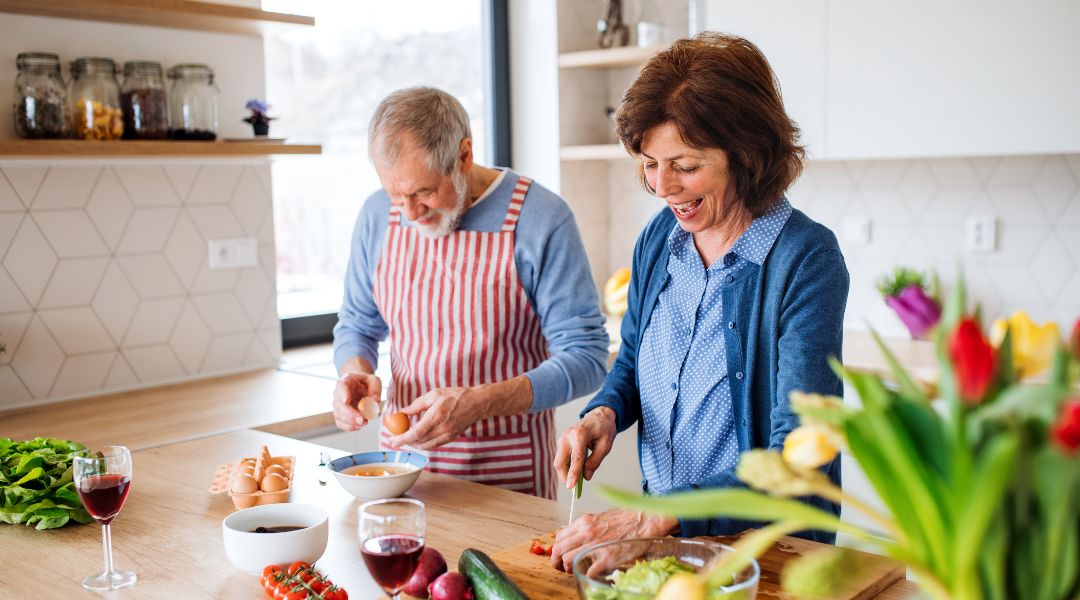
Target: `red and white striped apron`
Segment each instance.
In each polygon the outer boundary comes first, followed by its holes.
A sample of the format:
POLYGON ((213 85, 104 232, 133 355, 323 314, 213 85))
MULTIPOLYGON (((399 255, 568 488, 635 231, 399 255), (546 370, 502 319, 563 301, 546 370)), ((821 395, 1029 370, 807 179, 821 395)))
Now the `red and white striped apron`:
MULTIPOLYGON (((399 411, 432 388, 467 387, 507 380, 533 369, 548 357, 547 341, 518 277, 513 254, 516 224, 531 180, 521 177, 516 185, 500 232, 457 231, 437 239, 427 238, 414 228, 401 226, 401 208, 392 204, 386 239, 373 287, 375 301, 391 333, 391 383, 388 396, 389 410, 399 411)), ((521 415, 486 418, 467 428, 456 440, 429 451, 428 470, 548 498, 556 498, 552 466, 555 435, 553 410, 521 415)), ((380 438, 384 449, 389 433, 381 425, 380 438)))

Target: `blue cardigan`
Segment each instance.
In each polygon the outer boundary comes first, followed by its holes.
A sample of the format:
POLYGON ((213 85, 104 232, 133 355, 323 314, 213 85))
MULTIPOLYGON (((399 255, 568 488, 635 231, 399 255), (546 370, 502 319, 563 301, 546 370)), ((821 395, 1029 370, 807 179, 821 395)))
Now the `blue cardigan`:
MULTIPOLYGON (((753 448, 782 449, 786 435, 798 425, 798 417, 790 409, 788 397, 791 390, 842 396, 843 386, 827 364, 827 356, 841 357, 843 320, 849 286, 849 276, 834 233, 794 209, 761 267, 749 262, 721 294, 725 313, 730 310, 736 328, 724 330, 729 373, 744 373, 742 379, 729 377, 740 453, 753 448)), ((615 411, 618 431, 624 431, 642 417, 638 375, 638 349, 661 290, 667 285, 669 248, 666 241, 677 221, 667 207, 651 219, 635 245, 627 311, 622 320, 620 352, 601 389, 581 414, 605 405, 615 411)), ((680 520, 681 536, 734 534, 762 524, 734 519, 680 520)), ((747 487, 731 472, 724 472, 687 488, 747 487)), ((839 505, 813 496, 804 501, 838 515, 839 505)), ((810 531, 800 536, 832 544, 836 532, 810 531)), ((840 457, 823 469, 836 484, 840 484, 840 457)), ((641 437, 639 427, 638 445, 640 459, 641 437)))

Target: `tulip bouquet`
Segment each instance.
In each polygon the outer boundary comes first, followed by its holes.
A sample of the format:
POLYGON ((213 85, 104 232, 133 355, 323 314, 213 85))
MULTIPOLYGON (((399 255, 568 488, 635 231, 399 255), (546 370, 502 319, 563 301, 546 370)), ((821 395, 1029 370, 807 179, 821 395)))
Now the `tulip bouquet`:
POLYGON ((897 267, 891 276, 885 276, 878 280, 877 287, 884 297, 886 303, 897 315, 908 329, 914 339, 927 339, 931 330, 940 320, 941 310, 938 280, 934 277, 932 289, 928 293, 927 286, 921 273, 904 267, 897 267))
MULTIPOLYGON (((933 336, 941 377, 936 387, 917 383, 874 334, 893 374, 888 379, 843 368, 835 359, 832 367, 859 394, 861 408, 845 405, 840 398, 794 393, 790 400, 802 423, 787 436, 783 452, 754 449, 742 454, 736 475, 752 489, 703 490, 660 497, 644 497, 611 490, 603 492, 616 503, 656 513, 687 518, 729 517, 773 522, 739 539, 738 552, 700 575, 702 586, 739 570, 782 535, 806 529, 834 529, 905 564, 928 596, 936 600, 1019 599, 1075 600, 1080 597, 1080 343, 1080 320, 1067 344, 1048 327, 1039 328, 1022 314, 994 326, 996 345, 987 338, 977 320, 965 309, 963 283, 950 298, 933 336), (858 463, 888 510, 880 510, 833 485, 817 468, 835 459, 838 451, 849 453, 858 463), (866 514, 876 530, 871 531, 796 500, 809 495, 821 496, 866 514)), ((848 549, 832 547, 792 561, 781 576, 786 591, 801 598, 830 598, 859 583, 859 566, 848 549)))

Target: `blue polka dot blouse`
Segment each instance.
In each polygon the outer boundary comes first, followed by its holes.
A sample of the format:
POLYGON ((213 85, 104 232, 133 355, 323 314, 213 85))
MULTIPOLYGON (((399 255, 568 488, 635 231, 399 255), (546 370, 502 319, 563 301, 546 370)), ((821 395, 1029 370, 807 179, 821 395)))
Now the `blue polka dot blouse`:
POLYGON ((667 240, 670 251, 667 269, 670 279, 660 294, 642 339, 639 376, 642 410, 641 465, 648 491, 653 494, 661 494, 735 469, 738 462, 738 444, 732 417, 732 405, 723 329, 736 327, 725 320, 721 292, 749 261, 761 266, 791 213, 791 205, 783 199, 766 214, 755 219, 726 255, 707 268, 695 248, 692 236, 676 225, 667 240))

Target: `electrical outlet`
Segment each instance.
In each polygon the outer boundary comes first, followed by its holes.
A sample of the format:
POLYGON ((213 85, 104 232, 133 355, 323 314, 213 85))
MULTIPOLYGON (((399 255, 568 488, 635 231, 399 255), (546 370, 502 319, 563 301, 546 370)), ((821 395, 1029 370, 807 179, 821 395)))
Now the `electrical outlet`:
POLYGON ((978 217, 969 217, 965 222, 965 245, 967 250, 971 252, 988 253, 993 252, 996 248, 996 239, 997 235, 996 218, 988 216, 980 216, 978 217))
POLYGON ((866 245, 870 243, 871 239, 871 226, 870 219, 866 217, 858 217, 850 216, 843 219, 843 236, 845 241, 853 244, 866 245))
POLYGON ((210 270, 229 269, 258 266, 257 240, 253 238, 236 238, 234 239, 227 239, 209 240, 208 245, 208 260, 210 270))

